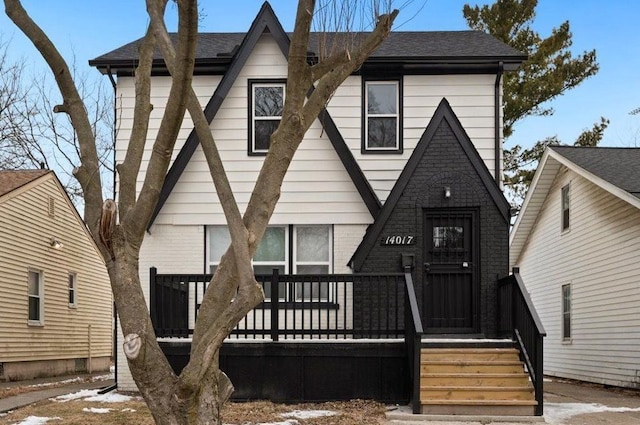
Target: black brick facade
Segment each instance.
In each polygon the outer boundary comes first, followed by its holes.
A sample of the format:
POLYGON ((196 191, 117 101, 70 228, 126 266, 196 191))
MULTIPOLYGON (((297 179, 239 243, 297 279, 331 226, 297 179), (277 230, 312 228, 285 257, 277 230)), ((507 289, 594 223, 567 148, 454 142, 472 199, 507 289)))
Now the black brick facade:
MULTIPOLYGON (((461 209, 474 212, 476 230, 476 257, 479 261, 477 299, 475 300, 478 310, 476 327, 478 332, 486 337, 495 337, 497 333, 497 276, 504 277, 508 272, 508 223, 486 184, 487 179, 481 179, 479 173, 488 173, 487 167, 480 168, 472 162, 462 145, 458 134, 452 130, 448 121, 442 118, 430 140, 422 140, 427 146, 380 233, 382 237, 389 235, 414 235, 417 243, 408 246, 382 245, 380 236, 366 255, 358 272, 402 272, 402 253, 415 255, 415 266, 412 273, 421 310, 424 277, 424 216, 427 209, 461 209), (451 188, 451 197, 446 199, 442 193, 445 185, 451 188)), ((371 300, 371 293, 354 293, 354 306, 364 305, 371 300)), ((362 312, 355 315, 355 320, 367 320, 362 312)))

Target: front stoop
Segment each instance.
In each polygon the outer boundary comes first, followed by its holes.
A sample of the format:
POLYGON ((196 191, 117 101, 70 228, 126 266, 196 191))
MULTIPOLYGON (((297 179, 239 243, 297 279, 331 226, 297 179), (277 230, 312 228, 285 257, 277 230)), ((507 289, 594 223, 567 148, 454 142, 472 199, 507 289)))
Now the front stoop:
POLYGON ((422 348, 421 353, 421 370, 420 391, 421 413, 433 415, 464 415, 513 416, 534 416, 536 403, 534 389, 520 359, 518 350, 514 348, 490 348, 466 347, 464 348, 422 348))

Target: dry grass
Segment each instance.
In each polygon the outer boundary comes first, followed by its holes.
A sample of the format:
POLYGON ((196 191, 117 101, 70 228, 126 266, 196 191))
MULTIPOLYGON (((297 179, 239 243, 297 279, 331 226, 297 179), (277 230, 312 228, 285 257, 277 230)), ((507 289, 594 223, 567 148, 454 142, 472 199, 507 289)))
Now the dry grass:
MULTIPOLYGON (((224 424, 252 425, 271 422, 283 422, 288 419, 280 415, 297 410, 328 410, 336 412, 336 415, 307 419, 295 419, 301 425, 378 425, 384 423, 384 417, 385 407, 377 402, 358 400, 346 402, 333 402, 314 404, 283 405, 264 401, 258 402, 236 403, 228 403, 223 410, 223 420, 224 424)), ((139 400, 121 403, 111 403, 89 402, 73 400, 64 403, 45 401, 18 410, 0 418, 0 424, 11 424, 18 423, 29 416, 50 417, 56 417, 61 419, 48 421, 48 425, 77 425, 94 424, 117 425, 154 425, 149 411, 144 403, 139 400), (107 413, 90 413, 82 409, 101 408, 113 409, 107 413)))

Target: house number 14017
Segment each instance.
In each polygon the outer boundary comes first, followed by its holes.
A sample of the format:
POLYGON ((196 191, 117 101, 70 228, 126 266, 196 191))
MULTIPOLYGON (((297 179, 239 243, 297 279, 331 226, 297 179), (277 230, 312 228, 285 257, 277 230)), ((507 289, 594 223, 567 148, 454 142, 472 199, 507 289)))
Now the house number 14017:
POLYGON ((415 236, 411 235, 388 235, 382 239, 382 245, 413 245, 415 242, 415 236))

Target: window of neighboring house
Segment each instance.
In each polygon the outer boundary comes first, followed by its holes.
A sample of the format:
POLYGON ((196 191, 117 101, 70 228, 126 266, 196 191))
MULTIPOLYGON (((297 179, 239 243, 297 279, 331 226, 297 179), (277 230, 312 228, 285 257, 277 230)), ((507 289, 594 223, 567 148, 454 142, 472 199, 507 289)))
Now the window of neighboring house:
POLYGON ((28 324, 33 325, 44 325, 44 282, 42 270, 30 269, 28 271, 28 324))
POLYGON ((68 289, 69 307, 73 308, 77 306, 77 274, 73 273, 68 273, 68 289))
POLYGON ((561 203, 562 215, 561 219, 562 223, 562 231, 569 229, 570 225, 570 186, 568 183, 566 186, 562 187, 561 192, 561 203))
POLYGON ((250 108, 249 115, 250 119, 249 132, 249 154, 258 155, 263 155, 267 153, 270 145, 270 138, 272 134, 279 126, 283 110, 285 95, 285 83, 281 81, 275 82, 255 82, 249 81, 250 93, 250 108))
MULTIPOLYGON (((329 226, 294 226, 294 273, 306 275, 322 274, 326 274, 330 273, 331 267, 331 250, 332 252, 331 229, 329 226)), ((330 289, 330 284, 327 282, 297 282, 295 290, 295 298, 299 301, 325 301, 329 299, 330 289)))
POLYGON ((396 80, 388 81, 364 81, 363 99, 363 132, 362 153, 376 152, 381 153, 402 152, 402 134, 401 97, 401 81, 396 80))
MULTIPOLYGON (((326 274, 332 272, 332 227, 327 225, 302 225, 293 227, 291 233, 288 226, 271 226, 267 228, 253 259, 253 267, 255 275, 271 275, 274 269, 278 269, 280 274, 326 274), (293 265, 289 263, 290 251, 292 253, 293 265)), ((329 300, 331 291, 329 284, 316 282, 299 282, 294 285, 287 286, 284 282, 278 286, 278 298, 282 300, 314 301, 329 300)), ((210 273, 214 273, 222 255, 231 243, 227 226, 208 226, 207 231, 208 261, 210 273)), ((270 300, 272 292, 270 282, 264 286, 266 300, 270 300)))
POLYGON ((567 341, 571 339, 571 284, 567 284, 562 286, 562 336, 563 340, 567 341))

